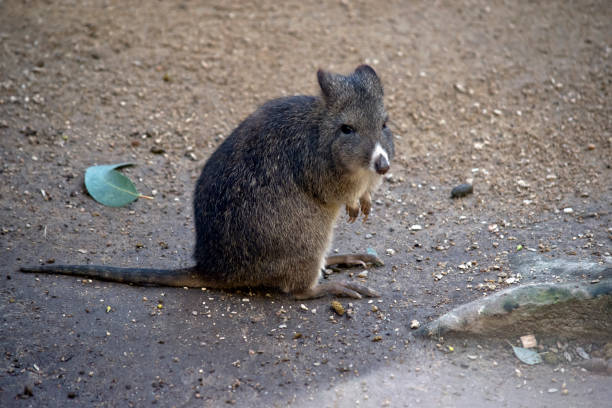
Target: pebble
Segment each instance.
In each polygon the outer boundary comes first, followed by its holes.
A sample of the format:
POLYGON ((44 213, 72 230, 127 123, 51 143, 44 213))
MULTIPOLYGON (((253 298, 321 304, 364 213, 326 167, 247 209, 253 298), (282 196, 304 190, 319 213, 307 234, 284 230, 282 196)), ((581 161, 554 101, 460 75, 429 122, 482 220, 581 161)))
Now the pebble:
POLYGON ((458 198, 466 196, 473 193, 473 188, 472 184, 466 183, 458 185, 451 190, 451 198, 458 198))
POLYGON ((525 180, 519 179, 516 183, 521 187, 526 188, 530 187, 529 182, 528 184, 525 180))
POLYGON ((576 347, 576 352, 579 356, 585 360, 589 360, 590 358, 589 354, 581 347, 576 347))
POLYGON ((552 352, 547 352, 541 354, 542 357, 545 362, 551 365, 555 365, 559 363, 559 359, 558 355, 552 352))
POLYGON ((454 87, 457 91, 461 93, 466 94, 467 92, 466 88, 462 84, 458 83, 456 83, 455 82, 454 87))
POLYGON ((365 270, 361 272, 356 276, 359 278, 367 278, 368 276, 368 272, 369 271, 365 270))
POLYGON ((573 208, 569 207, 563 209, 563 212, 567 214, 572 214, 574 212, 573 208))
POLYGON ((419 231, 423 229, 424 228, 420 225, 416 224, 417 225, 412 225, 410 228, 411 231, 419 231))
POLYGON ((387 248, 389 249, 386 249, 386 254, 390 256, 392 256, 397 252, 393 249, 391 248, 387 248))
POLYGON ((420 326, 420 322, 418 320, 414 319, 410 321, 410 328, 413 329, 418 329, 420 326))

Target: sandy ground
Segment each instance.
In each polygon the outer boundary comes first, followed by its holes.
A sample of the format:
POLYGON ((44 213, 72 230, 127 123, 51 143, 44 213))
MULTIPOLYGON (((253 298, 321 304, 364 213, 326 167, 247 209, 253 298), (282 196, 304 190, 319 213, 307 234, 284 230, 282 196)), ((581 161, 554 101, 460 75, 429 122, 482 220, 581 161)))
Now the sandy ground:
MULTIPOLYGON (((515 284, 560 279, 553 274, 517 276, 510 259, 532 250, 551 258, 605 262, 611 251, 612 157, 611 63, 612 9, 606 1, 547 2, 539 1, 356 1, 310 2, 4 1, 0 1, 0 343, 3 355, 0 371, 0 406, 219 406, 221 401, 248 406, 362 406, 603 406, 612 396, 610 377, 595 375, 565 363, 527 368, 512 357, 502 332, 498 341, 469 340, 437 344, 411 338, 410 320, 426 322, 460 304, 515 284), (342 302, 354 311, 352 318, 340 317, 329 310, 330 298, 300 303, 276 293, 208 291, 135 287, 52 276, 18 274, 20 265, 46 262, 171 267, 190 265, 193 240, 191 201, 193 185, 206 158, 242 119, 267 99, 284 95, 318 93, 315 72, 319 68, 347 73, 363 62, 373 65, 383 80, 398 153, 391 173, 376 196, 375 211, 366 225, 339 223, 333 247, 342 252, 373 248, 385 258, 386 266, 368 271, 367 284, 383 293, 381 300, 342 302), (142 193, 155 196, 120 209, 103 207, 88 197, 82 182, 87 166, 126 161, 139 164, 124 171, 142 193), (449 199, 450 188, 469 179, 474 183, 474 194, 459 200, 449 199)), ((580 339, 592 354, 600 352, 605 343, 580 339)), ((567 347, 569 339, 549 340, 547 347, 567 347)), ((356 280, 359 268, 343 273, 356 280)))

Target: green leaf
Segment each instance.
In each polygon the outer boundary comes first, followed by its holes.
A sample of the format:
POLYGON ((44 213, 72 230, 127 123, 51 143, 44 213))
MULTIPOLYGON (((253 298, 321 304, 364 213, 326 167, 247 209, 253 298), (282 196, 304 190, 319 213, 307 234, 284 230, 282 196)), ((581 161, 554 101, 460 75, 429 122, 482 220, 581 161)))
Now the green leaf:
POLYGON ((515 354, 522 362, 529 365, 533 365, 538 364, 542 362, 542 358, 536 351, 520 347, 512 346, 515 354))
POLYGON ((120 164, 94 166, 87 168, 85 175, 85 185, 90 195, 101 204, 113 207, 120 207, 128 204, 135 200, 141 196, 128 178, 114 169, 132 165, 134 163, 118 163, 120 164))
POLYGON ((517 251, 521 251, 523 248, 524 247, 520 244, 518 245, 517 245, 516 249, 517 251))

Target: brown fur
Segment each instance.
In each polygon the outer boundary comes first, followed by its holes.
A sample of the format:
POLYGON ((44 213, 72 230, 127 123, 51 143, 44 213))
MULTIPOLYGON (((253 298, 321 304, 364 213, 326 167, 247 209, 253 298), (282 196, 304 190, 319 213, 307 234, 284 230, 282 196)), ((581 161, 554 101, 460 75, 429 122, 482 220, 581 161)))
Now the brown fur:
MULTIPOLYGON (((196 266, 181 270, 157 270, 133 268, 115 268, 104 266, 54 265, 21 269, 28 272, 48 272, 87 276, 123 282, 177 286, 203 286, 215 288, 231 288, 249 286, 275 287, 300 299, 335 294, 357 297, 376 295, 374 291, 356 284, 345 282, 317 283, 333 237, 333 227, 342 207, 346 207, 352 222, 361 212, 367 217, 371 206, 371 193, 380 182, 381 174, 388 170, 388 159, 381 156, 372 170, 372 155, 377 144, 385 150, 389 161, 393 155, 392 133, 384 126, 386 119, 381 82, 373 69, 367 66, 359 66, 353 74, 347 76, 319 71, 317 75, 321 89, 320 97, 299 96, 277 99, 266 103, 241 123, 210 157, 203 169, 194 191, 194 207, 196 238, 194 254, 196 266)), ((371 255, 360 255, 334 259, 360 264, 377 260, 371 255)))

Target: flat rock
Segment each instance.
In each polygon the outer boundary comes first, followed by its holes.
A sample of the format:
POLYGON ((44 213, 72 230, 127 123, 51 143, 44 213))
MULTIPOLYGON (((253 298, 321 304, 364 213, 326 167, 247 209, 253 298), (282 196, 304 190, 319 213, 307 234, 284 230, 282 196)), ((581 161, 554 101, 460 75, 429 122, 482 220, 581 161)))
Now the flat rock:
MULTIPOLYGON (((521 335, 527 332, 544 336, 561 334, 567 338, 578 338, 587 336, 591 338, 608 339, 612 337, 612 266, 608 264, 594 264, 584 265, 579 262, 568 262, 561 260, 554 260, 548 263, 540 259, 538 269, 553 269, 560 276, 575 277, 580 270, 594 272, 602 278, 597 280, 585 279, 560 283, 550 282, 522 285, 499 292, 485 298, 462 305, 419 329, 418 334, 434 336, 456 333, 497 337, 506 337, 510 335, 521 335)), ((535 264, 531 262, 532 270, 535 264)))

